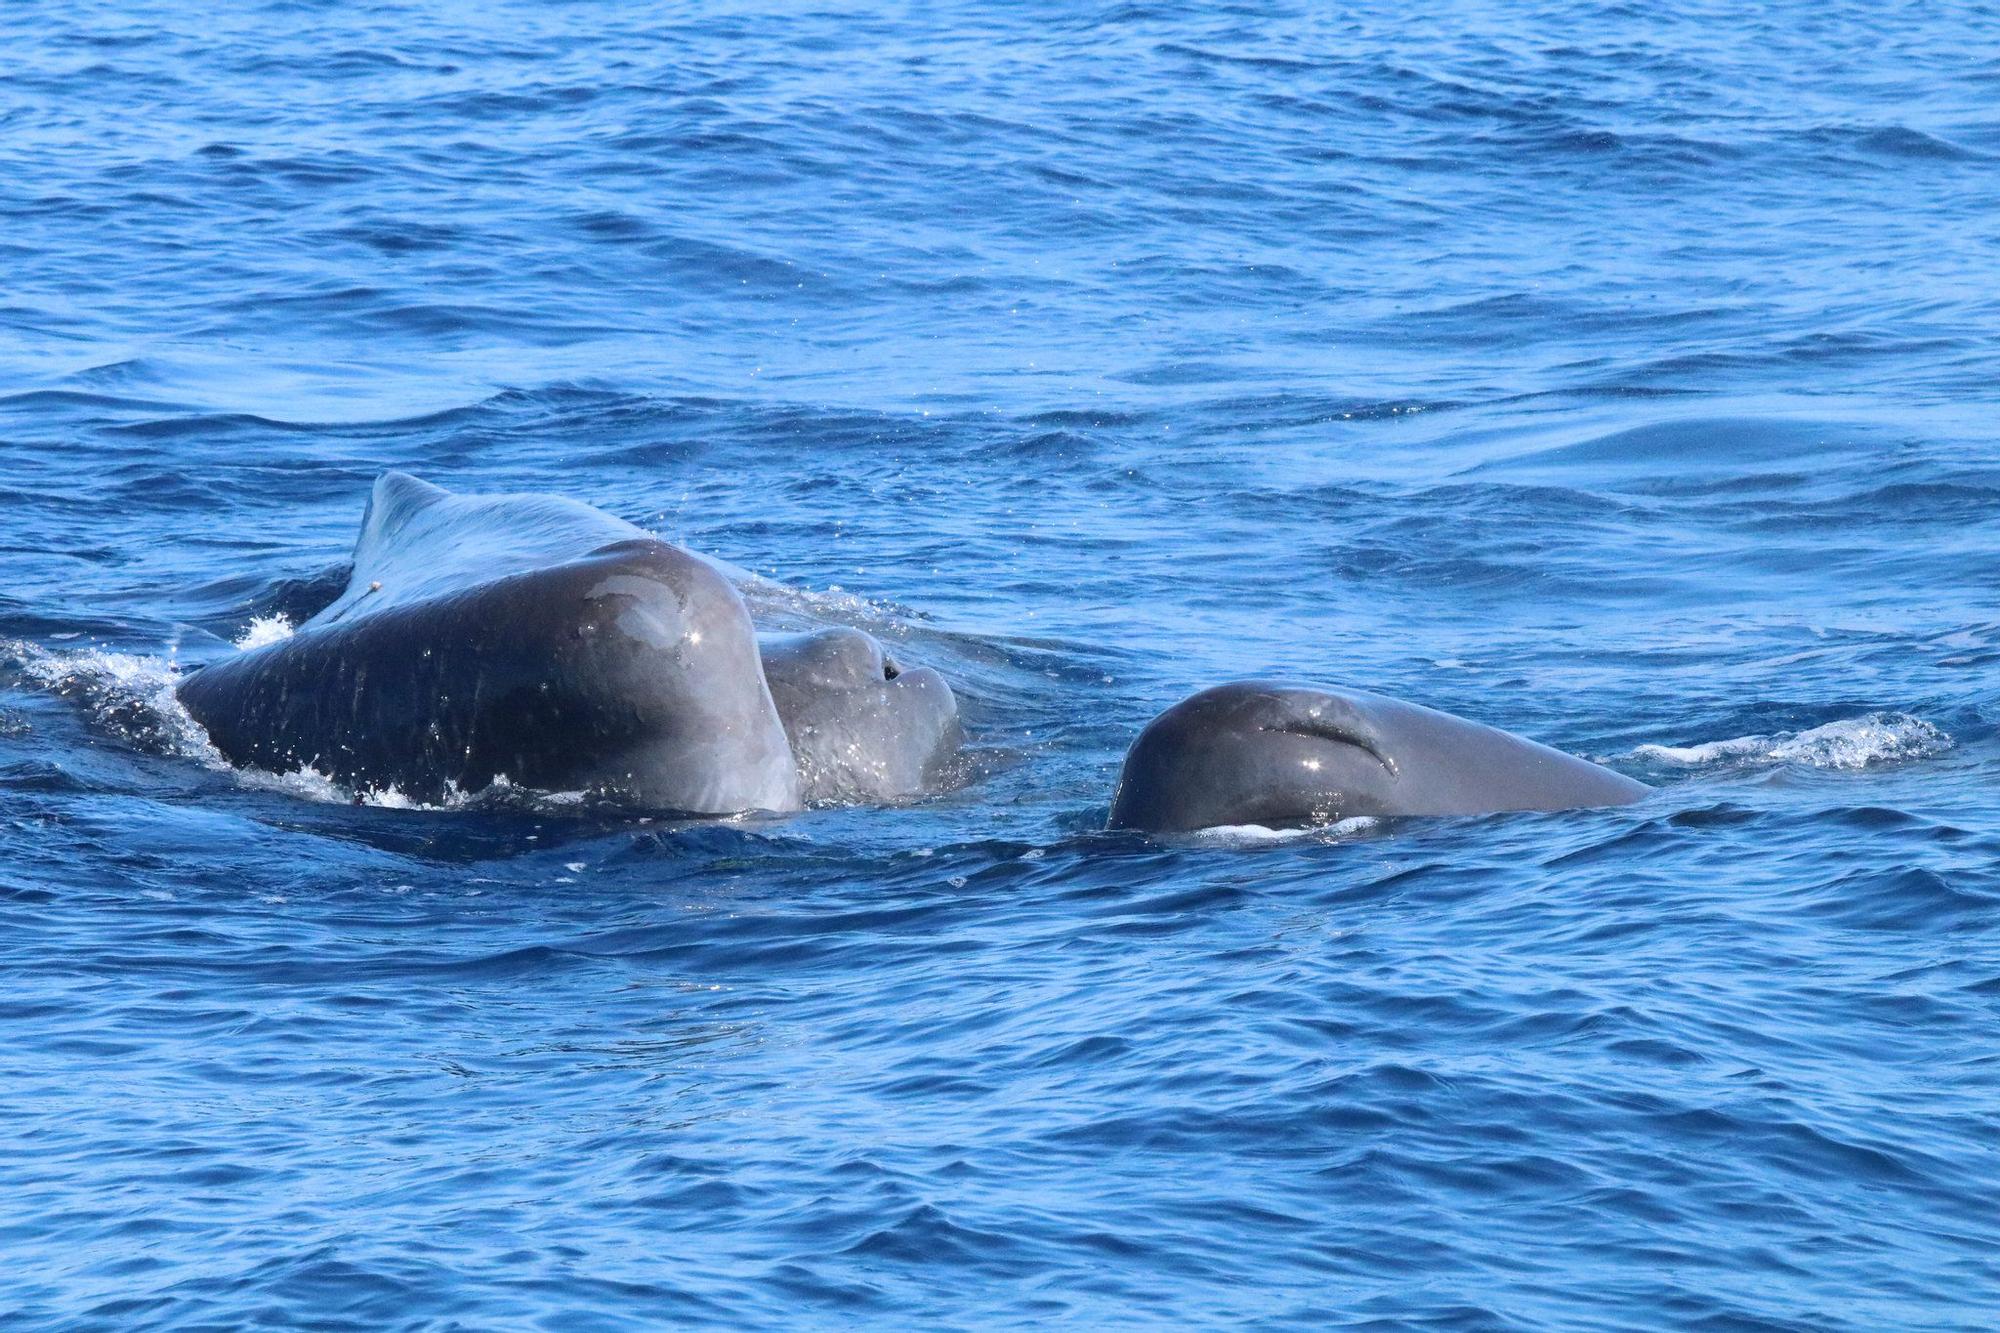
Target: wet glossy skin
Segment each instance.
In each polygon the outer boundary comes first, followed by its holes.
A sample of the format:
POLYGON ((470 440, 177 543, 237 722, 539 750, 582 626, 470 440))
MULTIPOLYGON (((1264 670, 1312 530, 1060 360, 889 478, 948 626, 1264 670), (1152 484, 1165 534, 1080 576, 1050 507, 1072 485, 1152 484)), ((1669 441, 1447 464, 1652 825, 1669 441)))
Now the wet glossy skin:
POLYGON ((853 629, 834 628, 802 634, 763 637, 761 644, 766 677, 789 736, 808 804, 908 800, 934 790, 962 739, 956 700, 941 674, 928 668, 902 668, 872 636, 853 629))
POLYGON ((666 544, 632 524, 581 502, 547 495, 460 495, 395 472, 376 482, 344 587, 288 640, 216 663, 184 681, 179 694, 231 761, 282 771, 309 766, 345 784, 431 799, 452 787, 473 791, 502 776, 520 785, 557 790, 588 788, 643 804, 700 814, 913 798, 932 790, 962 741, 955 697, 941 675, 925 668, 901 670, 870 635, 843 627, 748 641, 748 613, 717 561, 666 544), (791 776, 775 771, 780 748, 791 776))
POLYGON ((749 615, 733 586, 705 561, 586 506, 538 497, 456 497, 401 474, 388 474, 374 487, 346 592, 287 639, 206 666, 179 685, 180 698, 230 761, 283 772, 307 766, 357 790, 393 787, 418 800, 482 788, 499 778, 538 789, 591 791, 647 807, 702 815, 799 807, 799 779, 762 671, 749 615))
POLYGON ((1178 832, 1225 825, 1306 826, 1359 816, 1460 815, 1522 810, 1555 810, 1631 802, 1650 789, 1613 771, 1482 724, 1368 692, 1280 682, 1252 681, 1213 687, 1177 704, 1148 725, 1129 750, 1114 799, 1110 826, 1157 832, 1178 832))

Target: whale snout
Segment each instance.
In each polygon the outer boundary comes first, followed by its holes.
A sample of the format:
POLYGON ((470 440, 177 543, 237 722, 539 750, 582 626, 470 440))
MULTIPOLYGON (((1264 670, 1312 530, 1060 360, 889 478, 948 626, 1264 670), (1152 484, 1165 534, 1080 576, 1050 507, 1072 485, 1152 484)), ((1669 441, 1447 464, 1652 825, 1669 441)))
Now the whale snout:
POLYGON ((1364 690, 1248 680, 1207 689, 1167 709, 1143 730, 1128 753, 1110 816, 1111 827, 1170 833, 1234 824, 1295 827, 1329 823, 1351 817, 1464 815, 1624 804, 1642 797, 1648 788, 1622 774, 1481 723, 1364 690))
POLYGON ((924 776, 912 790, 929 786, 929 776, 958 750, 963 740, 957 696, 941 672, 927 666, 904 666, 889 659, 878 687, 882 705, 885 737, 894 736, 924 776))

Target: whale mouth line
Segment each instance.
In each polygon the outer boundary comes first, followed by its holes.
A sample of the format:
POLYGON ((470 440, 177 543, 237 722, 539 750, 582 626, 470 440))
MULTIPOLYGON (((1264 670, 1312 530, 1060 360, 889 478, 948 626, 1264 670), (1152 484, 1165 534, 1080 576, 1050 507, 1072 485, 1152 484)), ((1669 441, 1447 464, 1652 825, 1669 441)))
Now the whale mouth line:
POLYGON ((1373 739, 1362 733, 1331 721, 1310 719, 1300 719, 1279 725, 1267 726, 1260 729, 1268 733, 1300 736, 1338 744, 1365 752, 1383 767, 1392 779, 1399 776, 1398 765, 1373 739))

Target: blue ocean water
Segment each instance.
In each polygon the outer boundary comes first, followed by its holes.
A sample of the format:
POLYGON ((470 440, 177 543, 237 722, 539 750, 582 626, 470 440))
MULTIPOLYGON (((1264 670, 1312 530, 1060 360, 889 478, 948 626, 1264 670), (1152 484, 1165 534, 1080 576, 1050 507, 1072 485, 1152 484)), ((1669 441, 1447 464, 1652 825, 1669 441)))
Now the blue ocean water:
POLYGON ((27 3, 0 8, 0 896, 0 1312, 29 1327, 553 1328, 1244 1324, 1374 1328, 1981 1328, 2000 1319, 2000 387, 2000 9, 1958 4, 1147 5, 887 6, 27 3), (565 811, 516 792, 435 811, 220 767, 169 702, 174 669, 283 627, 350 544, 370 479, 392 466, 459 488, 572 494, 767 576, 766 614, 859 624, 957 683, 973 737, 974 779, 928 804, 685 827, 565 811), (1524 732, 1660 784, 1633 808, 1165 842, 1100 832, 1122 750, 1148 717, 1200 685, 1260 673, 1373 687, 1524 732))

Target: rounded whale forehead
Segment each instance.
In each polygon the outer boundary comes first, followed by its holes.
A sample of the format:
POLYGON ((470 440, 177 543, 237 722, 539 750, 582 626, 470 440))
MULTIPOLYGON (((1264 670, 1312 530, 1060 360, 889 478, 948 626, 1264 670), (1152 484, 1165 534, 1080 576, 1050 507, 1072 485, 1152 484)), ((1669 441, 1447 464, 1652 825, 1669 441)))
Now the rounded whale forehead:
POLYGON ((767 639, 763 652, 768 666, 782 671, 799 685, 822 689, 852 689, 896 679, 902 671, 874 636, 849 627, 833 627, 767 639))
POLYGON ((955 694, 943 676, 932 668, 900 664, 875 638, 857 629, 831 627, 797 634, 759 636, 765 674, 782 711, 791 719, 809 713, 822 718, 843 717, 853 721, 870 718, 905 729, 923 726, 922 718, 931 717, 939 724, 955 725, 958 706, 955 694))
POLYGON ((590 634, 609 630, 625 649, 643 655, 651 672, 666 664, 694 690, 746 698, 762 696, 754 627, 735 587, 698 557, 655 538, 610 544, 585 557, 532 576, 542 617, 562 621, 567 592, 578 629, 590 634))
POLYGON ((1216 761, 1240 770, 1253 765, 1269 775, 1297 768, 1308 775, 1339 771, 1373 783, 1376 767, 1393 780, 1399 769, 1376 706, 1386 702, 1366 693, 1280 680, 1234 681, 1201 691, 1166 711, 1145 728, 1131 750, 1154 766, 1178 769, 1216 761), (1345 756, 1336 767, 1328 767, 1329 750, 1338 750, 1345 756))
POLYGON ((929 668, 901 669, 872 637, 855 629, 838 627, 798 634, 765 636, 760 641, 766 678, 789 735, 809 803, 910 799, 931 789, 961 742, 955 697, 942 676, 929 668))
POLYGON ((1140 733, 1127 755, 1113 803, 1111 826, 1176 831, 1237 823, 1283 826, 1324 822, 1351 812, 1370 813, 1396 781, 1397 765, 1364 710, 1355 706, 1363 696, 1282 680, 1237 681, 1200 691, 1166 710, 1140 733))
POLYGON ((1296 724, 1351 723, 1357 715, 1357 701, 1366 696, 1287 680, 1270 679, 1231 682, 1205 689, 1179 702, 1154 719, 1146 730, 1178 731, 1217 734, 1232 730, 1249 731, 1282 730, 1296 724))

